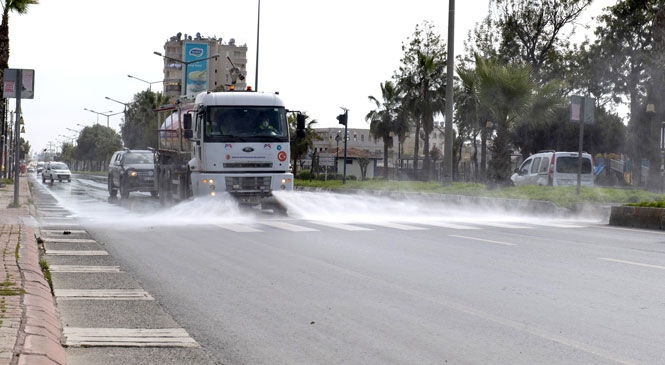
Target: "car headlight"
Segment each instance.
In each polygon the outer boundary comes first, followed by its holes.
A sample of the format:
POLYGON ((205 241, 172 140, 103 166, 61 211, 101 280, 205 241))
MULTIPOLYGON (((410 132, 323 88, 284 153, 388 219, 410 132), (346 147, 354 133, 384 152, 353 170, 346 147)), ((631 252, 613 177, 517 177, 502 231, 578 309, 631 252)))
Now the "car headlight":
POLYGON ((133 177, 134 177, 138 176, 138 172, 134 170, 130 170, 128 173, 128 176, 133 177))

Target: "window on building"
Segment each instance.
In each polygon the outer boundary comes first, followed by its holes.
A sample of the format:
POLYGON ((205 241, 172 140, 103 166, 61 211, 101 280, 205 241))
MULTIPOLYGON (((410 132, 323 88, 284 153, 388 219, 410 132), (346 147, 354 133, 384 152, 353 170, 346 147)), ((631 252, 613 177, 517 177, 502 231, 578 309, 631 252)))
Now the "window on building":
POLYGON ((364 135, 361 135, 361 142, 364 142, 364 135))

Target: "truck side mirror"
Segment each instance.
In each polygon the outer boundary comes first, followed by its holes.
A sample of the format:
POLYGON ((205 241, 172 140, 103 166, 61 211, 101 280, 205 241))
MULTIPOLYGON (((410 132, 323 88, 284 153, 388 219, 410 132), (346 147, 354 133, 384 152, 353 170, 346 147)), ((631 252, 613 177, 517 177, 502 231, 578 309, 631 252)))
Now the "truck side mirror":
POLYGON ((187 113, 183 115, 183 129, 192 131, 191 130, 192 128, 192 115, 188 113, 187 113))
POLYGON ((194 135, 192 129, 185 129, 184 132, 184 137, 187 139, 192 139, 194 135))

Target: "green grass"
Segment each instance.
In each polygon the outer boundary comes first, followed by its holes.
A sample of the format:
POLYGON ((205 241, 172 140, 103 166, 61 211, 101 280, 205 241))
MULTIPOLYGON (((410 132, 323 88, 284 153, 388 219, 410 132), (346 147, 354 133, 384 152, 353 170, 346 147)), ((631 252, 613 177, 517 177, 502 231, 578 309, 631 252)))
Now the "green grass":
POLYGON ((517 187, 504 187, 489 189, 483 184, 467 183, 454 183, 447 185, 434 182, 394 181, 379 180, 355 181, 347 180, 346 185, 340 180, 314 181, 295 179, 295 186, 314 187, 328 189, 348 189, 402 191, 489 197, 498 198, 549 201, 561 207, 572 208, 579 203, 610 204, 648 204, 665 206, 665 195, 632 188, 588 187, 581 187, 579 195, 576 187, 525 186, 517 187))

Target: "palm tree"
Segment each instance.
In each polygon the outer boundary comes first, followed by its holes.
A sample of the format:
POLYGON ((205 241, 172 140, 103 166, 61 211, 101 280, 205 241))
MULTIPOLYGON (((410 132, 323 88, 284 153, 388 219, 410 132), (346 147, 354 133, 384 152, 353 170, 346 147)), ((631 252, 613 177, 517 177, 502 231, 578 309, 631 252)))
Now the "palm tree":
POLYGON ((399 84, 405 96, 403 104, 414 118, 416 122, 416 144, 414 154, 414 167, 417 167, 420 127, 423 131, 423 149, 424 153, 423 168, 423 179, 428 181, 430 168, 429 137, 434 127, 434 115, 445 111, 445 71, 446 63, 440 55, 425 53, 418 50, 416 54, 416 66, 411 73, 400 79, 399 84))
MULTIPOLYGON (((9 54, 9 13, 13 11, 20 15, 27 13, 29 5, 38 4, 38 0, 6 0, 2 3, 3 9, 2 21, 0 25, 0 73, 4 73, 4 69, 8 68, 9 54)), ((2 91, 0 91, 0 96, 2 96, 2 91)))
POLYGON ((289 122, 291 139, 290 144, 291 154, 291 158, 293 162, 293 172, 294 176, 297 176, 297 162, 305 156, 306 156, 308 152, 314 148, 314 141, 319 141, 323 138, 314 130, 314 126, 317 122, 316 120, 306 121, 310 117, 304 113, 304 117, 306 122, 305 138, 300 139, 296 138, 296 127, 297 121, 294 116, 289 116, 288 120, 289 122))
POLYGON ((145 90, 135 94, 134 99, 127 107, 124 114, 124 120, 120 127, 124 146, 133 149, 144 149, 148 147, 158 147, 158 130, 162 121, 157 120, 159 115, 155 110, 159 107, 168 104, 169 98, 164 95, 160 92, 153 92, 149 90, 145 90))
MULTIPOLYGON (((0 24, 0 79, 4 79, 4 70, 8 68, 9 54, 9 13, 13 11, 20 15, 26 13, 29 5, 38 4, 38 0, 5 0, 2 2, 3 10, 2 21, 0 24)), ((0 133, 4 134, 7 129, 5 125, 6 121, 4 116, 6 115, 5 110, 6 106, 4 100, 4 90, 0 87, 0 117, 0 133)), ((0 143, 0 150, 4 147, 1 140, 0 143)))
POLYGON ((371 111, 366 115, 365 120, 370 122, 370 134, 374 137, 375 142, 380 139, 383 141, 384 179, 388 178, 388 148, 393 145, 393 137, 396 131, 397 110, 399 94, 397 89, 391 81, 387 81, 380 85, 383 102, 381 102, 373 96, 368 97, 370 101, 374 102, 377 109, 371 111))
POLYGON ((510 176, 511 166, 510 158, 511 154, 510 131, 512 124, 530 110, 533 100, 533 93, 536 88, 536 83, 532 76, 531 69, 528 65, 523 66, 506 64, 500 64, 494 60, 487 60, 476 56, 476 71, 478 78, 478 94, 479 102, 487 107, 496 123, 496 136, 493 141, 489 175, 491 181, 498 184, 508 184, 510 176))

